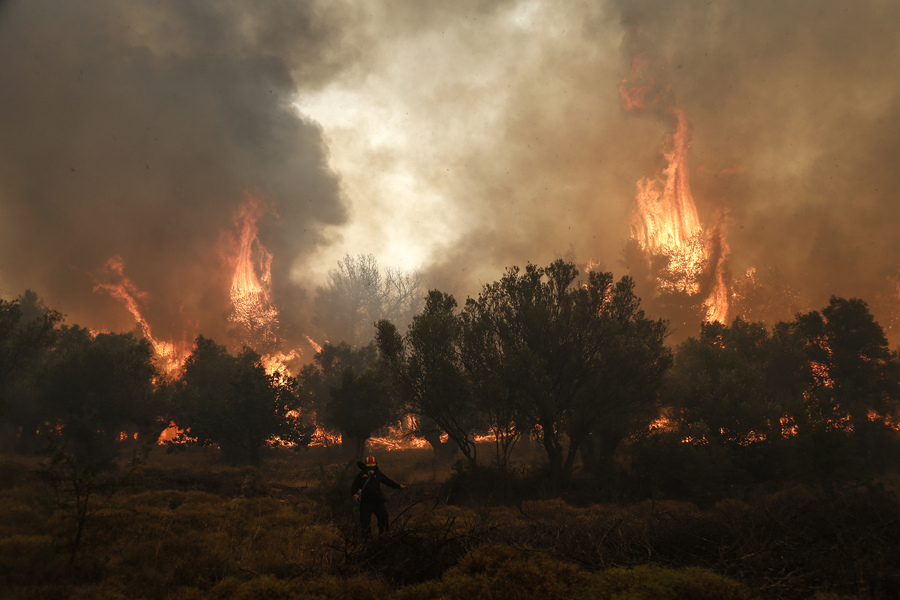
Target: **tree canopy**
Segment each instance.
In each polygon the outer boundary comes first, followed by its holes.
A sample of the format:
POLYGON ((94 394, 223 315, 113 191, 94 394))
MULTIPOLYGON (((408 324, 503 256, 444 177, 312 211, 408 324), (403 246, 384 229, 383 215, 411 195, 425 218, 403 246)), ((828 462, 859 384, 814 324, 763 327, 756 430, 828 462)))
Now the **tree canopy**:
POLYGON ((340 433, 345 454, 359 457, 362 453, 366 441, 378 430, 400 417, 386 372, 381 363, 374 343, 355 349, 343 342, 337 345, 325 344, 313 361, 302 369, 299 379, 305 406, 315 414, 317 422, 323 428, 340 433))
POLYGON ((274 440, 303 445, 308 439, 309 432, 299 413, 300 404, 295 380, 277 373, 267 374, 257 353, 246 347, 236 356, 230 354, 226 348, 201 335, 196 341, 194 349, 186 362, 183 374, 176 387, 175 416, 176 423, 185 430, 181 437, 182 441, 205 445, 218 444, 225 462, 259 465, 261 449, 274 440))

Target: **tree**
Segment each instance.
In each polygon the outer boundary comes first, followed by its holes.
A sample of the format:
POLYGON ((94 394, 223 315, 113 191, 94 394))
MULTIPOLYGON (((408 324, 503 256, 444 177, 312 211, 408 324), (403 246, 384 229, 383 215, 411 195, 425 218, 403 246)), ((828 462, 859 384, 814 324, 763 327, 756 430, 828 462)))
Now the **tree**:
POLYGON ((708 437, 727 445, 740 446, 764 439, 778 438, 781 434, 780 420, 784 409, 770 377, 771 340, 763 323, 749 323, 737 317, 729 327, 716 322, 703 323, 699 338, 689 338, 678 347, 671 379, 672 401, 678 406, 683 424, 688 427, 703 422, 708 428, 708 437))
POLYGON ((832 296, 827 307, 821 311, 825 321, 824 331, 830 352, 827 364, 829 376, 833 386, 835 403, 848 417, 857 432, 862 433, 871 422, 869 416, 872 411, 885 415, 896 411, 900 385, 896 357, 891 354, 884 331, 874 318, 865 302, 857 298, 845 299, 832 296))
POLYGON ((155 379, 152 392, 136 399, 134 413, 132 419, 135 442, 132 454, 132 466, 143 464, 147 461, 150 453, 158 444, 161 435, 173 422, 175 383, 159 373, 155 379))
POLYGON ((58 312, 47 308, 32 291, 28 290, 13 302, 0 299, 0 410, 4 404, 5 388, 17 373, 22 371, 37 359, 41 353, 53 346, 59 336, 57 326, 62 320, 62 315, 58 312))
POLYGON ((304 367, 300 375, 300 385, 305 405, 315 413, 318 426, 340 433, 344 455, 359 457, 364 450, 366 442, 374 432, 396 419, 398 415, 384 365, 380 363, 374 343, 355 349, 343 342, 337 345, 325 344, 312 363, 304 367))
MULTIPOLYGON (((534 431, 547 453, 552 482, 563 484, 572 472, 579 450, 598 425, 600 416, 611 412, 608 408, 625 397, 630 385, 645 375, 636 359, 647 357, 647 353, 631 352, 628 359, 617 359, 614 354, 631 344, 636 348, 643 344, 657 356, 653 369, 665 368, 667 355, 662 343, 665 333, 665 323, 645 320, 632 291, 633 285, 627 277, 616 286, 610 273, 589 272, 586 279, 579 281, 577 268, 570 262, 558 260, 544 269, 528 264, 523 273, 516 267, 511 267, 500 281, 485 286, 477 299, 469 299, 461 315, 466 343, 464 352, 470 365, 484 365, 486 370, 477 375, 485 389, 501 390, 498 398, 515 406, 515 424, 534 431), (616 392, 606 396, 603 388, 614 374, 620 380, 612 382, 616 392), (647 335, 646 340, 629 341, 628 336, 647 335)), ((655 396, 650 394, 642 403, 655 402, 655 396)))
POLYGON ((897 355, 889 350, 883 330, 875 320, 863 300, 832 297, 825 309, 796 315, 793 321, 776 324, 773 334, 776 356, 773 369, 781 385, 788 390, 787 414, 796 428, 797 442, 817 475, 827 478, 843 467, 857 473, 863 465, 870 467, 881 462, 883 456, 875 448, 884 435, 884 417, 895 417, 900 396, 900 366, 897 355), (873 420, 876 415, 883 417, 880 422, 873 420))
POLYGON ((95 336, 83 328, 74 326, 62 328, 59 344, 47 361, 38 387, 46 413, 43 418, 49 425, 48 431, 55 431, 78 461, 95 463, 101 468, 111 466, 118 455, 120 437, 123 432, 133 428, 136 421, 154 410, 150 399, 154 393, 154 383, 157 373, 153 363, 153 351, 148 341, 136 338, 133 334, 99 334, 95 336))
POLYGON ((36 387, 41 378, 41 365, 58 340, 59 332, 57 326, 62 320, 62 314, 47 308, 34 292, 28 291, 14 301, 0 300, 0 421, 3 425, 2 434, 7 440, 8 447, 27 453, 37 450, 37 433, 41 424, 47 417, 47 411, 43 409, 36 387))
POLYGON ((599 476, 609 476, 615 463, 615 456, 622 442, 637 432, 645 430, 659 414, 658 397, 665 376, 672 364, 672 353, 665 343, 668 333, 668 323, 661 319, 654 320, 647 318, 634 291, 634 281, 628 277, 624 277, 612 287, 600 316, 601 351, 599 357, 599 366, 589 384, 592 389, 588 402, 576 412, 574 422, 589 426, 589 432, 581 446, 581 456, 585 470, 599 476))
POLYGON ((386 269, 383 275, 374 256, 370 254, 353 257, 348 254, 338 264, 338 268, 329 272, 327 284, 323 287, 318 288, 315 302, 320 325, 330 339, 346 343, 354 347, 370 338, 372 324, 381 319, 389 319, 398 323, 407 323, 420 307, 419 273, 406 274, 399 270, 386 269))
POLYGON ((475 430, 484 424, 483 414, 475 400, 463 366, 460 323, 454 312, 456 301, 452 296, 433 289, 428 294, 423 312, 414 317, 405 339, 401 338, 395 326, 389 320, 378 321, 376 338, 380 352, 387 362, 395 379, 398 394, 406 410, 416 417, 420 434, 431 443, 436 455, 441 454, 441 436, 444 432, 473 466, 478 460, 474 441, 475 430))
POLYGON ((191 443, 203 446, 217 444, 221 451, 223 460, 228 463, 258 465, 261 461, 260 450, 277 439, 285 443, 304 444, 309 433, 299 414, 300 402, 296 388, 296 381, 279 373, 267 374, 257 353, 246 347, 236 356, 229 354, 226 348, 201 335, 196 340, 193 351, 186 361, 182 377, 176 384, 174 413, 177 425, 185 430, 176 441, 183 443, 191 443))
POLYGON ((0 300, 0 384, 7 380, 14 371, 52 345, 58 334, 56 327, 63 317, 59 312, 46 308, 34 292, 28 290, 24 295, 13 301, 0 300))

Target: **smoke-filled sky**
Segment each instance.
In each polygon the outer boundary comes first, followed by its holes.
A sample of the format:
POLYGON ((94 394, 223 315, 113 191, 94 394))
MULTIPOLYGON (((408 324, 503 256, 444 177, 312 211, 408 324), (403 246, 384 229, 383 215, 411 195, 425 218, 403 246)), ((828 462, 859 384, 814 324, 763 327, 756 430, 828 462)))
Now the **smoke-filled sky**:
POLYGON ((119 256, 155 329, 169 336, 215 335, 228 308, 229 256, 238 207, 252 195, 272 208, 260 221, 261 239, 273 257, 274 286, 283 315, 306 315, 315 289, 344 254, 372 253, 383 266, 422 270, 425 285, 466 297, 500 276, 505 267, 570 255, 624 276, 622 260, 638 180, 664 167, 660 151, 675 124, 665 111, 626 112, 617 89, 638 55, 648 62, 658 92, 688 114, 693 140, 688 160, 694 198, 704 227, 712 228, 716 213, 725 213, 729 271, 736 278, 752 267, 774 270, 787 279, 810 309, 824 307, 830 294, 896 300, 900 262, 900 41, 900 4, 893 0, 776 0, 406 1, 92 0, 6 0, 0 7, 0 295, 9 299, 29 288, 67 315, 68 323, 125 331, 135 322, 119 301, 94 286, 111 276, 106 261, 119 256))

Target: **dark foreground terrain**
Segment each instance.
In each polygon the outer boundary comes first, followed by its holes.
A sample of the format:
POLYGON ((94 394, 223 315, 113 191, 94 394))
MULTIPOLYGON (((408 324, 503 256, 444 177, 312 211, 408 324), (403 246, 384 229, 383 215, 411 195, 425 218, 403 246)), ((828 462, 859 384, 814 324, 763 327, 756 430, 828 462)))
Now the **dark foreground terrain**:
POLYGON ((659 599, 792 598, 900 598, 900 483, 891 479, 830 489, 802 485, 702 506, 673 500, 620 504, 586 502, 583 492, 575 504, 547 496, 502 503, 469 494, 461 505, 453 488, 461 482, 449 469, 435 469, 426 451, 406 450, 380 454, 382 466, 391 477, 410 484, 409 490, 393 492, 388 503, 393 525, 386 535, 365 541, 356 530, 347 496, 355 465, 332 460, 323 449, 272 456, 259 469, 222 467, 211 451, 155 456, 148 466, 107 476, 11 458, 0 462, 0 597, 7 599, 81 598, 88 599, 315 599, 560 598, 659 599))

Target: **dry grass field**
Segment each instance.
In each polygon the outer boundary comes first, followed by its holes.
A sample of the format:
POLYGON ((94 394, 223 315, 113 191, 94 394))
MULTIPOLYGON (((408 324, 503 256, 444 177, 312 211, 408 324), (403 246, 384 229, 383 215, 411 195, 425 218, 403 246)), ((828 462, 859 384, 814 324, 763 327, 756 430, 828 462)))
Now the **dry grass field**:
POLYGON ((35 459, 4 458, 0 464, 0 597, 7 599, 320 599, 557 598, 663 599, 792 598, 896 598, 900 585, 900 502, 891 482, 823 492, 805 486, 740 500, 724 500, 708 508, 674 500, 631 504, 589 503, 582 492, 577 503, 537 495, 504 503, 479 494, 470 480, 466 495, 453 490, 466 483, 451 466, 433 464, 429 450, 380 451, 378 460, 389 477, 410 485, 406 491, 389 491, 390 531, 368 540, 360 535, 351 513, 348 487, 357 467, 324 447, 298 452, 274 451, 259 469, 224 467, 213 450, 192 450, 172 455, 158 449, 146 465, 133 471, 123 469, 110 480, 102 475, 50 473, 35 459))

